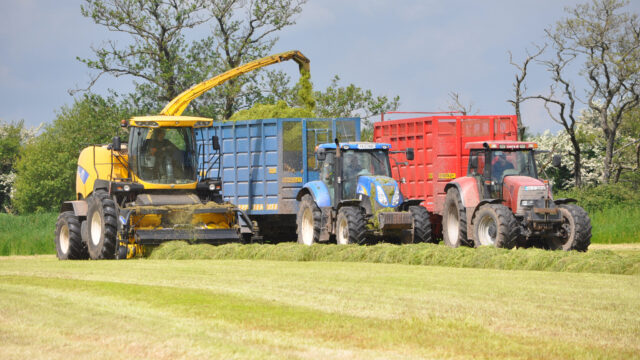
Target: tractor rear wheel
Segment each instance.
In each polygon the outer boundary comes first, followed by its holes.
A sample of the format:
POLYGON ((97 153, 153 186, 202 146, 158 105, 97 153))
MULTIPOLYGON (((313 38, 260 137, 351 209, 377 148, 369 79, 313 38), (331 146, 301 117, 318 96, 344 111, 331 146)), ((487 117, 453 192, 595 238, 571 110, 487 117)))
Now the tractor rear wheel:
POLYGON ((311 195, 306 194, 302 197, 297 216, 297 241, 302 244, 311 245, 318 242, 320 236, 322 215, 321 211, 316 204, 311 195))
POLYGON ((434 242, 432 235, 432 231, 430 218, 430 214, 424 207, 420 206, 410 206, 409 211, 413 217, 413 243, 426 242, 434 242))
POLYGON ((476 214, 473 226, 474 230, 474 242, 476 247, 483 246, 491 246, 510 249, 516 245, 520 233, 518 224, 515 217, 509 208, 500 204, 488 204, 481 207, 476 214))
POLYGON ((338 245, 356 244, 360 244, 364 242, 366 238, 366 222, 363 214, 358 207, 345 206, 339 210, 336 222, 336 241, 338 245))
POLYGON ((564 221, 561 226, 561 236, 557 238, 552 238, 547 242, 548 248, 555 250, 561 249, 565 251, 575 250, 580 251, 587 251, 592 234, 591 232, 592 228, 589 216, 583 208, 574 204, 565 204, 557 206, 564 221))
POLYGON ((55 234, 55 241, 57 257, 61 260, 75 260, 88 259, 89 256, 86 245, 82 242, 81 231, 81 224, 79 218, 75 216, 73 212, 69 211, 60 214, 57 220, 55 234))
POLYGON ((87 225, 89 238, 87 243, 90 257, 95 260, 102 259, 114 259, 117 241, 117 217, 116 206, 114 202, 104 190, 96 190, 88 199, 87 225))
POLYGON ((461 245, 469 245, 467 237, 467 219, 466 210, 462 203, 461 197, 457 188, 453 187, 448 190, 445 198, 443 218, 443 228, 442 230, 444 243, 450 247, 458 247, 461 245))

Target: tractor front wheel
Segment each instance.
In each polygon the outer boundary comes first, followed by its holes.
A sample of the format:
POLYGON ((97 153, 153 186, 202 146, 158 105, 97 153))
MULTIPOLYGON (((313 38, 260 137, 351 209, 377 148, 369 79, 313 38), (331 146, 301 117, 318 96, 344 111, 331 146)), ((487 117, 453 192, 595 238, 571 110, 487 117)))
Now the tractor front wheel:
POLYGON ((515 246, 520 233, 518 225, 515 217, 509 208, 500 204, 488 204, 481 207, 477 213, 473 224, 474 230, 474 242, 476 247, 483 246, 491 246, 510 249, 515 246))
POLYGON ((366 222, 362 213, 359 208, 349 206, 341 207, 338 213, 336 227, 336 241, 338 245, 356 244, 360 244, 364 242, 366 237, 366 222))
POLYGON ((57 220, 55 234, 55 241, 57 257, 61 260, 80 260, 89 258, 86 245, 82 242, 81 231, 81 224, 79 218, 75 216, 73 212, 69 211, 60 214, 57 220))
POLYGON ((592 228, 589 216, 583 208, 574 204, 564 204, 557 207, 562 216, 563 222, 560 231, 560 237, 550 239, 547 243, 548 247, 553 250, 562 250, 567 251, 572 250, 583 251, 587 251, 592 234, 591 232, 592 228))
POLYGON ((409 211, 413 218, 413 243, 426 242, 434 242, 432 235, 432 231, 430 218, 430 214, 424 207, 420 206, 410 206, 409 211))
POLYGON ((116 206, 114 202, 104 190, 97 190, 88 198, 87 228, 89 237, 87 243, 90 257, 95 260, 102 259, 113 259, 115 256, 117 240, 117 219, 116 206))

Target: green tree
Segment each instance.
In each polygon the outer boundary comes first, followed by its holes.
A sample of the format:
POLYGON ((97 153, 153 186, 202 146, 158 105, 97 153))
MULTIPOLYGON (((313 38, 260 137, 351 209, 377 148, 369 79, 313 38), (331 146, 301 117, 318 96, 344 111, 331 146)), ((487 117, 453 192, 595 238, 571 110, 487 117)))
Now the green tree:
POLYGON ((23 121, 8 123, 0 120, 0 212, 6 212, 10 211, 10 202, 13 185, 15 178, 15 164, 28 136, 23 121))
POLYGON ((373 136, 373 117, 385 112, 397 110, 401 99, 397 96, 390 98, 384 95, 374 95, 372 90, 363 89, 353 84, 342 86, 339 85, 340 78, 336 75, 325 91, 316 91, 314 94, 316 105, 315 112, 318 117, 358 117, 362 118, 361 128, 362 132, 361 136, 363 140, 372 140, 373 136))
POLYGON ((119 104, 112 98, 107 99, 91 94, 86 94, 81 98, 76 100, 71 107, 62 107, 53 123, 45 128, 42 134, 26 145, 16 165, 17 176, 15 184, 15 196, 12 202, 20 212, 25 213, 40 211, 57 210, 63 201, 75 199, 75 176, 77 169, 77 161, 80 150, 88 145, 108 143, 117 130, 119 121, 129 116, 130 111, 119 104))
POLYGON ((564 73, 567 69, 565 65, 574 60, 581 61, 581 73, 588 84, 585 103, 597 115, 598 124, 605 138, 605 151, 603 179, 606 184, 612 180, 615 150, 619 129, 626 114, 640 104, 640 22, 637 14, 630 11, 627 0, 593 0, 589 3, 577 5, 574 9, 567 9, 569 17, 558 22, 554 28, 545 30, 558 54, 560 72, 564 73))

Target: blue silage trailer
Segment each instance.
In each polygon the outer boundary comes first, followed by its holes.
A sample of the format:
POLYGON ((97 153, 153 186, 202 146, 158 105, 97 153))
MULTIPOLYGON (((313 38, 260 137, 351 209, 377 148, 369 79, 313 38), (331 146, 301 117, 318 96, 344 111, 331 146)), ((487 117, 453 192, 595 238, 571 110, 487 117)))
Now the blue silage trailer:
POLYGON ((252 220, 257 222, 260 233, 266 242, 296 241, 296 216, 298 209, 297 194, 304 184, 319 178, 316 166, 315 149, 317 145, 324 143, 332 143, 336 137, 342 142, 360 140, 360 118, 341 118, 327 119, 309 118, 307 119, 266 119, 232 122, 215 122, 211 128, 198 129, 196 134, 200 148, 200 163, 204 165, 201 175, 210 178, 221 178, 222 197, 246 212, 252 220), (213 152, 212 141, 213 136, 217 136, 220 144, 220 152, 213 152))

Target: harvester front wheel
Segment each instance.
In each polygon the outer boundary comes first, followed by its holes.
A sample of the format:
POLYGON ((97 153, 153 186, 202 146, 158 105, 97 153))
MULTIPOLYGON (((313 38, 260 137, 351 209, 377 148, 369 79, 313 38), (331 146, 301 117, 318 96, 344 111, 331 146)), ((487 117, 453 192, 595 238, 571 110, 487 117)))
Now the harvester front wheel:
POLYGON ((356 244, 360 244, 365 241, 366 229, 366 222, 362 213, 359 208, 349 206, 345 206, 339 210, 336 222, 336 240, 338 245, 356 244))
POLYGON ((57 256, 59 260, 77 260, 86 259, 89 257, 86 245, 82 242, 81 231, 81 224, 79 218, 75 216, 73 212, 69 211, 60 214, 57 220, 55 234, 55 241, 57 256))
POLYGON ((413 218, 413 243, 426 242, 434 242, 432 235, 432 231, 430 218, 430 214, 424 207, 420 206, 410 206, 409 211, 413 218))
POLYGON ((518 225, 515 217, 509 208, 500 204, 488 204, 481 207, 477 213, 473 224, 474 230, 474 242, 476 247, 483 246, 491 246, 510 249, 515 246, 520 233, 518 225))
POLYGON ((311 245, 318 242, 320 236, 322 215, 321 211, 316 204, 311 195, 306 194, 302 197, 297 216, 297 241, 302 244, 311 245))
POLYGON ((467 234, 467 223, 466 210, 463 204, 458 190, 454 187, 448 189, 445 199, 442 228, 444 243, 450 247, 458 247, 461 245, 468 245, 467 234))
POLYGON ((574 204, 565 204, 557 206, 563 220, 560 231, 561 236, 557 238, 553 238, 548 241, 548 245, 550 249, 556 250, 560 249, 566 251, 572 250, 583 251, 587 251, 592 234, 591 232, 592 228, 589 216, 583 208, 574 204))
POLYGON ((108 194, 102 190, 96 190, 88 199, 88 206, 87 221, 89 238, 87 243, 90 257, 95 260, 102 259, 112 259, 115 257, 117 230, 117 219, 116 206, 113 200, 109 198, 108 194))

